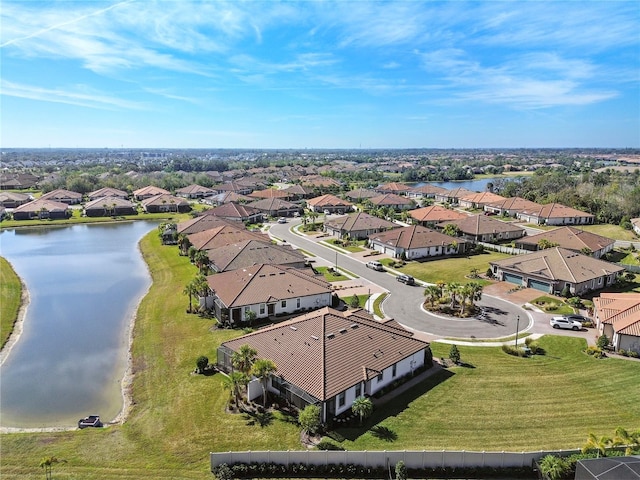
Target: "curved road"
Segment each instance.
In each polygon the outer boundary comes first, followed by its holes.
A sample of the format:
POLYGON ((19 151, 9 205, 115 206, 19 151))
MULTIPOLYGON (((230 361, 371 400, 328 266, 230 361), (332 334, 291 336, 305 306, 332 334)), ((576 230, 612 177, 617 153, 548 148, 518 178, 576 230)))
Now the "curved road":
POLYGON ((288 223, 273 225, 269 231, 272 235, 319 257, 332 265, 337 261, 338 265, 380 286, 391 293, 382 305, 386 315, 393 318, 405 327, 434 336, 462 338, 497 338, 510 336, 516 333, 516 327, 521 332, 530 329, 534 323, 533 318, 527 311, 512 303, 485 294, 477 304, 483 308, 485 315, 481 318, 458 319, 437 316, 422 310, 421 306, 424 299, 424 286, 408 286, 396 281, 393 275, 368 269, 363 261, 341 253, 317 243, 317 240, 291 232, 290 228, 300 223, 300 220, 293 220, 288 223))

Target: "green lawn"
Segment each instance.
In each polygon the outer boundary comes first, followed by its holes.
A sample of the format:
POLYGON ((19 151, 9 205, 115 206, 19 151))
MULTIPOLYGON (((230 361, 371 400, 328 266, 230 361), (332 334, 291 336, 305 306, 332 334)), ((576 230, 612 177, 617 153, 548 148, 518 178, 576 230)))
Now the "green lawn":
MULTIPOLYGON (((368 300, 370 296, 366 294, 362 295, 357 295, 358 301, 358 306, 361 308, 365 308, 367 301, 368 300)), ((346 304, 347 306, 351 307, 351 303, 353 296, 353 295, 350 296, 340 297, 346 304)))
POLYGON ((542 296, 537 298, 531 302, 536 305, 544 311, 548 313, 559 315, 571 314, 576 313, 572 307, 559 299, 554 297, 542 296))
POLYGON ((9 262, 4 258, 0 256, 0 348, 4 347, 14 327, 21 301, 22 288, 20 280, 9 262))
MULTIPOLYGON (((428 283, 435 283, 439 281, 467 283, 473 281, 477 281, 484 285, 491 283, 485 280, 474 280, 466 277, 473 269, 477 269, 480 274, 484 274, 488 269, 490 261, 495 261, 510 257, 509 255, 496 252, 486 252, 482 254, 465 257, 446 258, 421 262, 412 261, 397 270, 428 283)), ((382 259, 381 262, 387 265, 394 261, 390 259, 382 259)))
POLYGON ((617 225, 605 224, 600 224, 596 225, 581 225, 576 227, 584 230, 613 239, 624 240, 637 241, 638 238, 633 231, 625 229, 617 225))
POLYGON ((36 219, 32 220, 3 220, 0 224, 0 229, 22 227, 47 226, 55 226, 79 224, 115 222, 137 220, 164 220, 178 223, 192 218, 189 214, 173 213, 158 213, 133 215, 117 217, 83 217, 79 215, 80 210, 74 210, 72 218, 61 220, 54 220, 46 219, 40 220, 36 219))
MULTIPOLYGON (((597 360, 581 352, 586 345, 583 339, 548 335, 538 341, 548 354, 527 359, 508 356, 498 348, 459 346, 462 361, 472 367, 454 367, 419 388, 417 392, 408 392, 395 398, 390 404, 376 410, 363 429, 342 429, 338 432, 347 439, 342 444, 348 449, 376 450, 411 449, 445 449, 523 451, 543 449, 580 448, 591 431, 599 435, 611 435, 618 425, 632 429, 640 427, 640 362, 612 359, 597 360)), ((447 357, 451 345, 433 343, 434 358, 447 357)))
POLYGON ((349 278, 335 270, 329 272, 329 267, 313 267, 317 272, 322 274, 328 282, 335 282, 340 281, 349 280, 349 278))
MULTIPOLYGON (((301 449, 298 427, 278 414, 263 428, 242 415, 224 413, 229 393, 221 388, 221 375, 205 376, 191 375, 200 354, 215 362, 217 345, 242 333, 238 331, 213 329, 214 321, 185 313, 189 300, 180 292, 197 272, 186 257, 179 257, 175 246, 161 246, 155 230, 145 237, 140 245, 153 277, 153 285, 139 307, 133 350, 135 380, 132 389, 135 402, 126 425, 102 429, 52 433, 2 434, 1 439, 0 469, 3 479, 42 479, 43 471, 38 467, 41 458, 52 455, 68 461, 53 468, 55 479, 210 479, 208 451, 301 449)), ((588 433, 609 434, 618 426, 640 428, 640 362, 613 359, 596 360, 583 354, 584 340, 551 336, 540 341, 548 356, 523 359, 506 355, 498 348, 460 347, 462 360, 476 368, 456 367, 412 393, 398 396, 393 403, 377 410, 373 418, 381 424, 376 434, 363 430, 344 430, 346 449, 410 449, 525 450, 545 448, 570 448, 582 445, 588 433), (377 438, 398 436, 393 442, 377 438), (381 435, 387 427, 393 436, 381 435)), ((448 356, 450 345, 433 344, 434 357, 448 356)))
POLYGON ((361 247, 364 245, 365 241, 352 242, 348 245, 343 245, 343 241, 339 239, 335 239, 328 240, 325 242, 321 242, 327 244, 330 246, 334 246, 352 253, 362 252, 366 249, 361 247))

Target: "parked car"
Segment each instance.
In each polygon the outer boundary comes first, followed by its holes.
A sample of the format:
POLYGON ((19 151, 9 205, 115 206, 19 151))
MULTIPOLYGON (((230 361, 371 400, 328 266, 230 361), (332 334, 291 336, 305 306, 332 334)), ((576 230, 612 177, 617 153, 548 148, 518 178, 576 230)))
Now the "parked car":
POLYGON ((287 219, 285 217, 282 217, 278 218, 277 222, 280 224, 282 224, 287 223, 287 219))
POLYGON ((331 212, 327 209, 325 209, 323 213, 326 215, 330 215, 331 212))
POLYGON ((576 314, 570 314, 568 315, 564 315, 564 317, 570 320, 578 321, 582 324, 594 322, 591 318, 586 317, 582 315, 576 314))
POLYGON ((555 316, 550 319, 550 324, 553 328, 568 329, 577 331, 582 329, 582 323, 578 321, 569 319, 564 316, 555 316))
POLYGON ((397 275, 396 280, 399 282, 404 283, 408 285, 414 285, 415 281, 414 277, 404 274, 402 274, 398 276, 397 275))
POLYGON ((368 261, 366 265, 367 268, 370 268, 377 271, 384 271, 384 267, 383 266, 380 262, 376 261, 368 261))

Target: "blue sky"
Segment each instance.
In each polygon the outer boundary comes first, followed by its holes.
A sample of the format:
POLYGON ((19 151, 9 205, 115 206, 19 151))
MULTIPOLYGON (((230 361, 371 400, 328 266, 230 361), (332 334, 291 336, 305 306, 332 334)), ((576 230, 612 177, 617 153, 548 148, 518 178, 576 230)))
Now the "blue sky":
POLYGON ((640 147, 640 1, 490 1, 486 2, 368 1, 244 1, 128 0, 123 2, 3 0, 1 12, 1 144, 5 147, 214 148, 421 148, 560 147, 640 147))

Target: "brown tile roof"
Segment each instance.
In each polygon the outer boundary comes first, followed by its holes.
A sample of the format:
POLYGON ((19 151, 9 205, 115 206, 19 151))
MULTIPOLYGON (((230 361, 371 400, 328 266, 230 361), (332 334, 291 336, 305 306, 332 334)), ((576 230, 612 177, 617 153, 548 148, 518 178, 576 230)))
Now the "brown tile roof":
POLYGON ((518 243, 536 245, 543 239, 556 244, 561 247, 577 251, 580 251, 585 248, 595 252, 603 249, 616 242, 606 237, 570 226, 565 226, 526 237, 517 241, 518 243))
POLYGON ((109 187, 105 187, 94 191, 87 194, 87 198, 93 199, 105 197, 113 197, 128 198, 129 194, 125 191, 109 187))
POLYGON ((224 192, 214 195, 210 197, 208 203, 214 203, 223 204, 233 202, 235 203, 250 202, 254 200, 254 198, 249 196, 240 194, 236 192, 231 191, 229 192, 224 192))
POLYGON ((141 204, 145 207, 152 205, 161 205, 172 204, 176 206, 186 206, 190 204, 186 199, 174 196, 170 194, 161 194, 153 196, 141 201, 141 204))
POLYGON ((70 208, 68 204, 62 202, 58 202, 50 200, 39 198, 39 199, 29 202, 19 206, 14 209, 14 213, 27 212, 38 212, 44 209, 50 212, 66 212, 70 208))
POLYGON ((456 198, 458 199, 462 197, 476 193, 476 192, 471 191, 462 187, 459 187, 452 189, 442 193, 436 193, 436 197, 440 196, 450 198, 456 198))
POLYGON ((231 244, 238 243, 242 241, 252 239, 262 241, 269 240, 269 236, 248 231, 243 227, 235 227, 232 225, 221 225, 210 230, 202 231, 188 235, 188 239, 195 248, 199 250, 208 250, 231 244))
POLYGON ((303 186, 322 187, 328 188, 331 187, 340 187, 342 183, 332 178, 319 175, 308 175, 300 177, 300 182, 303 186))
POLYGON ((379 195, 379 193, 369 189, 360 188, 360 189, 351 190, 344 195, 353 200, 359 201, 363 199, 373 198, 379 195))
POLYGON ((539 208, 543 206, 536 203, 525 199, 520 197, 509 197, 499 201, 485 203, 485 206, 492 207, 498 209, 512 211, 516 211, 529 210, 539 208))
POLYGON ((159 187, 153 186, 147 186, 142 188, 141 188, 134 191, 133 194, 135 197, 148 196, 153 196, 161 194, 170 194, 170 192, 166 190, 159 187))
POLYGON ((465 240, 449 236, 419 225, 412 225, 414 226, 403 227, 380 233, 369 235, 369 239, 376 242, 402 249, 410 250, 435 246, 451 245, 454 241, 459 245, 468 243, 465 240))
POLYGON ((57 189, 44 194, 39 198, 42 200, 60 201, 64 201, 64 199, 72 199, 77 201, 81 200, 83 195, 80 193, 63 189, 57 189))
POLYGON ((394 223, 363 212, 354 213, 328 220, 324 224, 334 229, 337 229, 348 232, 375 229, 387 229, 398 228, 398 225, 394 223))
POLYGON ((434 205, 416 209, 409 212, 412 218, 420 222, 431 222, 435 223, 440 222, 456 220, 466 218, 466 214, 438 205, 434 205))
POLYGON ((433 196, 437 194, 441 194, 447 191, 445 188, 429 184, 418 187, 414 187, 409 190, 411 193, 420 195, 429 196, 433 196))
POLYGON ((253 202, 248 205, 249 206, 262 211, 269 212, 283 210, 297 210, 301 211, 302 209, 300 206, 294 203, 286 201, 280 198, 265 198, 253 202))
POLYGON ((101 197, 86 203, 84 207, 85 210, 90 210, 94 208, 103 209, 105 205, 109 208, 114 207, 112 206, 119 207, 133 208, 134 204, 130 201, 128 199, 114 196, 109 196, 105 197, 101 197))
POLYGON ((477 215, 467 216, 461 219, 443 222, 438 225, 443 226, 447 224, 453 224, 459 227, 460 231, 466 234, 475 236, 495 233, 516 232, 524 232, 524 229, 518 226, 492 218, 483 214, 477 215))
POLYGON ((259 358, 271 359, 277 366, 279 375, 319 400, 325 401, 362 381, 371 379, 390 366, 428 347, 428 343, 411 337, 411 333, 392 325, 377 322, 361 312, 342 312, 327 307, 244 336, 223 344, 235 351, 243 344, 248 344, 257 350, 259 358))
POLYGON ((224 304, 228 308, 265 303, 322 294, 331 292, 331 285, 321 276, 311 276, 301 270, 277 265, 262 264, 216 274, 207 277, 207 281, 211 289, 224 304))
POLYGON ((209 258, 216 267, 218 271, 225 271, 248 267, 258 264, 273 264, 280 265, 301 264, 305 262, 305 257, 296 250, 289 246, 281 246, 265 241, 258 241, 252 239, 237 243, 223 246, 208 251, 209 258))
POLYGON ((238 229, 245 229, 243 225, 238 225, 236 221, 233 225, 231 221, 212 215, 207 215, 205 210, 205 213, 197 217, 177 224, 177 232, 187 235, 213 229, 213 228, 225 225, 231 225, 238 229))
POLYGON ((594 297, 593 301, 595 309, 601 321, 606 324, 612 324, 614 330, 618 333, 640 337, 640 293, 603 293, 598 297, 594 297))
POLYGON ((550 280, 559 280, 572 283, 581 283, 607 275, 624 271, 623 267, 584 255, 564 248, 555 247, 489 263, 511 271, 538 276, 550 280))
POLYGON ((350 207, 354 205, 351 202, 341 199, 335 195, 327 194, 307 200, 308 204, 314 207, 320 207, 329 206, 333 207, 337 206, 350 207))
POLYGON ((478 205, 483 205, 492 202, 496 202, 504 200, 506 198, 491 192, 485 191, 486 192, 475 193, 459 197, 459 202, 465 202, 472 203, 478 205))
POLYGON ((230 202, 211 209, 207 211, 207 215, 214 215, 222 217, 244 219, 260 214, 262 213, 255 208, 232 202, 230 202))
POLYGON ((525 215, 532 215, 541 218, 557 218, 580 217, 593 217, 593 214, 586 213, 558 203, 551 203, 549 204, 543 205, 538 208, 528 209, 522 211, 521 213, 525 215))
POLYGON ((408 205, 413 205, 413 201, 405 197, 400 196, 392 193, 385 194, 370 198, 369 200, 373 205, 380 206, 385 206, 408 205))
POLYGON ((215 193, 215 190, 195 184, 190 185, 176 190, 176 193, 187 194, 187 195, 192 194, 202 194, 211 195, 215 193))
POLYGON ((254 191, 248 196, 255 198, 274 199, 272 198, 285 199, 291 198, 292 194, 283 190, 276 189, 272 188, 266 188, 268 189, 254 191))
POLYGON ((385 192, 392 192, 403 193, 408 192, 412 188, 407 185, 402 183, 396 182, 391 182, 377 187, 376 186, 375 190, 380 192, 384 191, 385 192))

